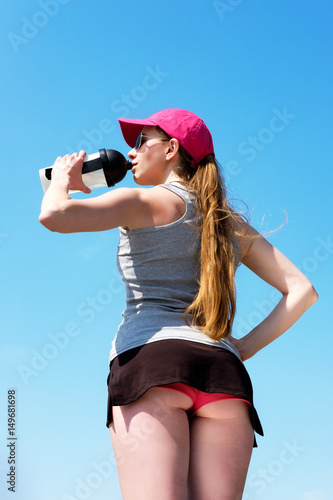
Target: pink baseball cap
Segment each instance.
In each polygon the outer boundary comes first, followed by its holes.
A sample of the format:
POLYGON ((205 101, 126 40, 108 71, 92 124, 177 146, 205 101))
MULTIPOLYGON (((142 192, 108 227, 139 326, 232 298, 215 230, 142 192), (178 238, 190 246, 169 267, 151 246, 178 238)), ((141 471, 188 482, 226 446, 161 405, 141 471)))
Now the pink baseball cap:
POLYGON ((173 138, 177 139, 182 147, 192 156, 197 164, 207 155, 214 152, 212 137, 209 130, 201 118, 189 111, 181 109, 171 108, 156 113, 146 119, 118 119, 121 127, 122 133, 126 142, 130 147, 134 148, 138 136, 144 126, 158 126, 173 138))

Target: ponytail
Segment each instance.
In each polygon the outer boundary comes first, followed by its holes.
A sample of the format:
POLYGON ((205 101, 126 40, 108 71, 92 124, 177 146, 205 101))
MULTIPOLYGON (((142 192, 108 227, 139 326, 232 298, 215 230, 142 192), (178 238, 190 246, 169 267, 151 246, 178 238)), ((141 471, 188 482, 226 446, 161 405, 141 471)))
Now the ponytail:
MULTIPOLYGON (((199 290, 193 301, 184 313, 185 320, 188 324, 201 330, 214 340, 218 340, 231 334, 236 308, 235 273, 235 241, 234 221, 239 220, 240 216, 234 213, 228 205, 225 187, 214 154, 207 155, 194 170, 192 166, 194 160, 180 144, 179 148, 180 162, 177 172, 185 186, 194 193, 197 204, 199 230, 201 234, 200 269, 199 290)), ((159 129, 160 134, 171 139, 163 130, 159 129)))
POLYGON ((208 155, 198 166, 188 186, 195 194, 200 215, 201 247, 199 291, 193 302, 185 311, 185 318, 187 322, 201 329, 213 340, 218 340, 229 335, 231 331, 236 309, 235 274, 235 249, 232 238, 233 234, 232 219, 232 213, 227 203, 224 184, 218 170, 214 155, 208 155))

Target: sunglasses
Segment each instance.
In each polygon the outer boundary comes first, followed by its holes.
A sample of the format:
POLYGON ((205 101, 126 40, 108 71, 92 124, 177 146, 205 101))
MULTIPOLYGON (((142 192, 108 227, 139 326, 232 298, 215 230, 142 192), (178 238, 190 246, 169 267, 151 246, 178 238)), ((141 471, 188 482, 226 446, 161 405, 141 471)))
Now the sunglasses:
POLYGON ((149 140, 154 138, 159 139, 162 141, 168 142, 168 140, 167 139, 163 139, 159 137, 154 137, 146 135, 141 132, 140 132, 136 140, 136 142, 134 148, 134 149, 139 150, 143 144, 149 140))

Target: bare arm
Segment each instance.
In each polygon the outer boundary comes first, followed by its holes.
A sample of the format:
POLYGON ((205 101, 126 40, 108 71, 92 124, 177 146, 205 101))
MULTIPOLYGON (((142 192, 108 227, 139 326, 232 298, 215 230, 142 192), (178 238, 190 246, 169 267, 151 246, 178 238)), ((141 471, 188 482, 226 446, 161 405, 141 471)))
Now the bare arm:
POLYGON ((58 157, 53 167, 51 183, 43 198, 39 220, 49 230, 62 233, 86 232, 107 230, 121 226, 131 229, 167 224, 175 220, 181 216, 184 209, 183 202, 179 197, 165 189, 158 187, 148 189, 136 188, 124 188, 114 189, 102 195, 85 199, 73 199, 68 195, 69 190, 80 190, 86 193, 90 193, 90 189, 82 183, 82 165, 85 154, 82 150, 80 154, 66 155, 62 157, 58 157))
POLYGON ((243 254, 242 263, 261 278, 281 292, 282 298, 276 306, 266 318, 241 339, 232 339, 240 353, 243 360, 250 358, 260 350, 283 334, 287 330, 304 314, 306 310, 318 300, 318 295, 311 283, 296 266, 289 261, 283 254, 252 228, 250 228, 250 234, 257 236, 253 239, 240 238, 240 243, 243 254))
POLYGON ((43 198, 39 220, 49 230, 62 233, 101 231, 121 226, 134 225, 137 218, 149 217, 149 207, 142 198, 140 190, 125 188, 116 189, 95 198, 80 199, 73 199, 68 195, 69 190, 80 190, 86 193, 92 192, 82 181, 82 168, 85 152, 81 150, 80 154, 66 155, 62 157, 58 157, 53 167, 51 183, 43 198))

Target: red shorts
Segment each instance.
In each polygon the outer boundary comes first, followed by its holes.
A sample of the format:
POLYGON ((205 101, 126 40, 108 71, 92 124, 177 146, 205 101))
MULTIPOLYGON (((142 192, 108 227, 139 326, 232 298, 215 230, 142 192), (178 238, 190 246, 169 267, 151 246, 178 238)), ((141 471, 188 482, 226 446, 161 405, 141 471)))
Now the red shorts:
POLYGON ((193 403, 191 407, 187 412, 190 418, 203 406, 209 403, 217 401, 231 399, 244 401, 251 405, 248 401, 233 395, 222 393, 209 393, 201 391, 189 385, 182 383, 173 383, 157 387, 162 387, 167 389, 174 390, 181 392, 187 395, 192 399, 193 403))

